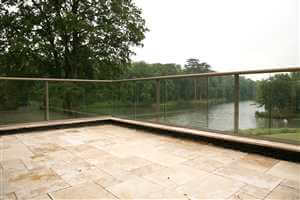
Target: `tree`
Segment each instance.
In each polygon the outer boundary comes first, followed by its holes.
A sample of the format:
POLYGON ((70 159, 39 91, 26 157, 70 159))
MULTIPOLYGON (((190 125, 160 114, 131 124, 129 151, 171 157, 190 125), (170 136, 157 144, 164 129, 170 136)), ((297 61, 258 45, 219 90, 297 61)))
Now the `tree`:
MULTIPOLYGON (((255 88, 256 84, 255 81, 252 80, 244 77, 242 76, 240 76, 240 99, 241 101, 246 100, 254 100, 255 96, 255 88)), ((233 93, 232 96, 233 98, 233 93)))
POLYGON ((292 114, 296 112, 296 91, 298 90, 297 77, 296 79, 297 74, 277 74, 265 80, 259 81, 257 85, 258 86, 257 91, 257 96, 256 101, 262 106, 269 112, 271 111, 276 113, 283 114, 292 114))
POLYGON ((187 60, 185 66, 185 72, 188 73, 205 73, 213 71, 211 70, 211 66, 208 64, 204 62, 200 62, 200 60, 195 58, 191 58, 187 60))
POLYGON ((296 112, 300 112, 300 72, 295 72, 291 73, 291 78, 293 82, 292 92, 293 94, 292 102, 292 106, 295 111, 296 112))
POLYGON ((8 1, 3 1, 0 5, 0 67, 6 69, 1 71, 7 75, 34 75, 51 77, 78 78, 111 78, 114 74, 118 73, 122 70, 121 66, 128 64, 130 60, 130 56, 134 53, 131 49, 132 46, 141 46, 147 30, 145 26, 145 21, 141 16, 141 10, 135 6, 132 0, 19 0, 12 0, 8 1))
MULTIPOLYGON (((185 66, 184 73, 190 74, 191 73, 203 73, 212 72, 211 67, 210 65, 204 62, 200 62, 200 60, 195 58, 191 58, 187 60, 185 66)), ((194 98, 196 101, 199 97, 200 101, 203 98, 207 98, 207 89, 208 85, 207 84, 207 80, 204 78, 196 78, 198 79, 194 79, 193 83, 188 82, 185 84, 193 84, 193 86, 189 86, 194 88, 193 92, 194 94, 194 98)))
MULTIPOLYGON (((0 75, 9 76, 31 76, 60 78, 105 79, 112 79, 121 73, 130 61, 130 56, 134 53, 131 48, 133 46, 141 46, 147 30, 145 25, 145 21, 141 16, 141 10, 134 5, 133 0, 10 0, 8 1, 1 1, 0 8, 0 75)), ((53 85, 49 86, 52 97, 58 99, 51 102, 59 102, 53 106, 62 107, 66 110, 79 109, 80 105, 75 101, 86 94, 91 88, 78 84, 70 84, 61 90, 55 90, 53 85)), ((9 94, 4 92, 4 97, 6 104, 1 106, 5 109, 17 108, 24 104, 20 100, 29 99, 35 86, 33 84, 31 88, 27 87, 21 98, 9 94)), ((98 87, 94 87, 94 93, 104 92, 98 87)), ((4 88, 15 83, 9 82, 10 83, 1 84, 4 88)))

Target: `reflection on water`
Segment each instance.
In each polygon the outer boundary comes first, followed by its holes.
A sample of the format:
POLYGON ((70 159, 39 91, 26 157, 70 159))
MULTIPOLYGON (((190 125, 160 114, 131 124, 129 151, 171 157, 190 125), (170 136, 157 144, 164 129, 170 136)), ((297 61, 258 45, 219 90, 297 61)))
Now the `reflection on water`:
MULTIPOLYGON (((208 113, 208 119, 206 114, 208 110, 204 108, 200 108, 196 110, 190 110, 187 112, 182 112, 168 116, 167 115, 166 122, 182 126, 197 127, 203 127, 208 128, 213 130, 217 130, 228 131, 233 130, 234 104, 232 103, 224 103, 226 104, 213 105, 209 106, 208 113)), ((260 128, 267 128, 269 125, 269 119, 265 118, 255 118, 255 111, 264 111, 264 107, 258 107, 254 101, 244 101, 240 102, 239 129, 260 128)), ((272 119, 272 127, 275 128, 289 127, 292 128, 300 127, 300 119, 289 120, 285 123, 284 120, 276 119, 272 119)))

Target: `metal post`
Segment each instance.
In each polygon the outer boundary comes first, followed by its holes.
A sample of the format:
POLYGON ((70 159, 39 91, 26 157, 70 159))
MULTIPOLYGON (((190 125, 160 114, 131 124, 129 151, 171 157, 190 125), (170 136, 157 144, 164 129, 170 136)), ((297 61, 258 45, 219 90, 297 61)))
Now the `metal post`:
POLYGON ((48 121, 49 119, 49 92, 48 85, 48 81, 45 81, 45 120, 48 121))
POLYGON ((269 129, 269 133, 271 132, 272 124, 272 106, 273 108, 272 103, 272 94, 273 90, 271 86, 272 83, 271 82, 269 83, 270 87, 268 88, 266 88, 270 91, 269 104, 269 117, 268 115, 269 119, 269 123, 268 125, 269 129))
POLYGON ((194 99, 196 102, 197 98, 197 80, 195 77, 194 82, 194 99))
POLYGON ((210 78, 206 77, 206 105, 207 103, 206 111, 207 115, 206 113, 207 127, 208 129, 209 127, 209 88, 208 90, 209 84, 209 79, 210 78))
POLYGON ((167 96, 167 80, 164 80, 164 102, 163 106, 164 104, 163 108, 164 116, 164 120, 166 120, 166 110, 167 96))
POLYGON ((116 109, 117 113, 116 116, 120 116, 121 114, 122 107, 122 103, 120 102, 122 102, 122 98, 121 91, 122 83, 120 83, 116 86, 118 86, 118 104, 117 102, 118 108, 116 109))
POLYGON ((137 96, 138 92, 137 94, 137 84, 135 80, 134 85, 134 99, 133 97, 134 101, 134 118, 136 121, 137 109, 137 98, 138 100, 137 96))
POLYGON ((292 83, 291 81, 291 88, 292 86, 291 91, 291 107, 289 108, 291 112, 295 112, 297 108, 297 90, 296 92, 297 85, 297 81, 293 81, 292 83))
POLYGON ((156 107, 157 119, 159 119, 160 107, 160 81, 158 78, 156 81, 156 107))
POLYGON ((114 87, 115 89, 114 85, 116 85, 114 83, 110 83, 111 87, 111 102, 112 100, 111 109, 111 114, 110 112, 111 116, 114 116, 115 107, 114 107, 116 99, 114 93, 114 87))
POLYGON ((234 133, 236 133, 237 135, 239 128, 239 108, 240 92, 240 86, 239 75, 237 74, 235 75, 234 76, 234 133))

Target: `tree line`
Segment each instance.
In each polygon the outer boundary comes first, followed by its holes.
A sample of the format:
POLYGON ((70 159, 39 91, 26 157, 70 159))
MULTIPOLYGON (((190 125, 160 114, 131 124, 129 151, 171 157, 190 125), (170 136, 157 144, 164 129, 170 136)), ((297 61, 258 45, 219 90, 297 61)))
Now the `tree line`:
MULTIPOLYGON (((234 80, 233 76, 223 76, 219 77, 208 77, 210 78, 203 77, 193 78, 173 79, 161 80, 160 87, 161 101, 177 102, 186 101, 184 102, 190 101, 206 103, 208 101, 216 103, 232 102, 234 94, 234 80)), ((137 62, 132 64, 121 78, 127 79, 130 78, 136 78, 156 76, 177 75, 202 73, 215 72, 210 65, 195 58, 192 58, 187 60, 185 65, 183 66, 176 64, 162 64, 158 63, 154 64, 149 64, 145 62, 137 62)), ((139 103, 144 102, 147 104, 156 102, 156 81, 139 81, 134 82, 123 84, 123 88, 127 84, 127 89, 129 84, 130 84, 131 91, 128 92, 132 94, 136 93, 139 103), (137 92, 134 91, 136 88, 137 92)), ((240 100, 251 100, 255 99, 255 81, 242 77, 240 79, 240 100)), ((125 96, 128 91, 124 90, 121 96, 125 96)))
MULTIPOLYGON (((134 81, 115 83, 111 84, 103 83, 49 83, 50 106, 55 107, 62 108, 66 110, 81 110, 85 108, 92 112, 92 108, 96 109, 98 108, 112 106, 112 103, 122 107, 135 104, 139 106, 148 106, 156 103, 156 80, 151 80, 147 81, 134 81)), ((161 80, 160 85, 160 103, 167 102, 176 106, 190 106, 190 104, 203 105, 207 103, 219 103, 232 102, 234 94, 234 80, 232 76, 225 76, 221 77, 172 79, 161 80)), ((158 76, 190 74, 213 72, 210 65, 204 62, 201 62, 197 59, 193 58, 188 60, 184 66, 176 64, 161 64, 159 63, 151 64, 144 62, 135 62, 124 67, 124 73, 119 75, 119 79, 127 79, 158 76)), ((17 81, 1 81, 0 88, 4 88, 0 92, 2 109, 14 109, 27 105, 31 102, 38 102, 43 107, 44 86, 42 82, 37 81, 33 82, 17 81), (16 90, 21 91, 16 93, 16 90)), ((255 97, 255 81, 242 77, 240 79, 240 100, 253 100, 255 97)))
POLYGON ((290 118, 299 117, 300 109, 300 72, 294 72, 292 73, 285 73, 277 74, 266 79, 265 80, 257 81, 257 94, 256 101, 259 105, 265 107, 265 112, 258 112, 255 114, 259 117, 285 118, 290 118))

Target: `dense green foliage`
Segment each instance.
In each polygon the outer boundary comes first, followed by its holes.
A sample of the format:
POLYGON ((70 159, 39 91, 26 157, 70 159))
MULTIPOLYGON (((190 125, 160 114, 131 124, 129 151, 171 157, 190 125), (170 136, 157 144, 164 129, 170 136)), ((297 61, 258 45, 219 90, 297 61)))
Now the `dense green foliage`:
POLYGON ((39 1, 35 0, 28 1, 18 0, 11 0, 9 1, 3 1, 0 5, 0 74, 11 76, 31 76, 65 78, 98 78, 102 79, 114 77, 120 73, 122 69, 121 67, 129 63, 130 57, 133 53, 131 46, 141 46, 145 31, 147 31, 144 20, 141 16, 141 10, 135 6, 132 0, 58 0, 54 1, 46 0, 39 1))
MULTIPOLYGON (((232 76, 221 76, 223 77, 197 78, 171 79, 161 81, 160 86, 161 102, 175 102, 180 105, 184 100, 185 104, 191 101, 204 104, 208 101, 212 103, 231 102, 233 101, 234 91, 234 80, 232 76)), ((201 62, 197 59, 188 59, 186 65, 183 67, 176 64, 148 64, 144 62, 133 63, 128 69, 127 73, 121 78, 136 78, 156 76, 189 74, 198 73, 213 72, 210 65, 201 62)), ((156 103, 156 81, 137 81, 118 84, 121 90, 119 99, 124 102, 131 102, 138 101, 139 105, 152 104, 156 103), (133 99, 134 94, 138 100, 133 99)), ((255 98, 255 81, 240 76, 240 100, 250 100, 255 98)))
MULTIPOLYGON (((134 54, 132 50, 132 46, 142 46, 142 41, 145 37, 146 28, 145 21, 141 16, 141 10, 134 5, 133 0, 57 0, 32 0, 28 1, 18 0, 0 1, 0 76, 44 77, 57 78, 107 79, 117 78, 123 73, 130 61, 130 56, 134 54)), ((35 91, 35 85, 12 82, 2 82, 0 86, 1 107, 12 109, 23 105, 26 99, 32 99, 32 91, 36 94, 39 90, 35 91), (15 93, 16 90, 21 92, 15 93)), ((90 91, 89 87, 83 89, 75 84, 70 85, 64 90, 60 90, 52 89, 60 92, 52 95, 62 98, 65 109, 73 109, 77 104, 76 99, 80 98, 79 91, 90 91)), ((39 96, 43 94, 37 94, 39 96)))
POLYGON ((0 81, 0 109, 4 109, 8 110, 17 108, 23 106, 25 106, 29 104, 30 98, 35 98, 37 101, 36 94, 41 91, 37 91, 37 83, 30 82, 12 81, 0 81))
POLYGON ((262 113, 257 112, 257 116, 262 117, 269 117, 269 114, 276 118, 286 118, 295 117, 300 110, 300 73, 293 73, 289 74, 277 74, 265 80, 259 81, 257 83, 257 95, 256 100, 260 106, 264 106, 267 112, 260 112, 262 113))

